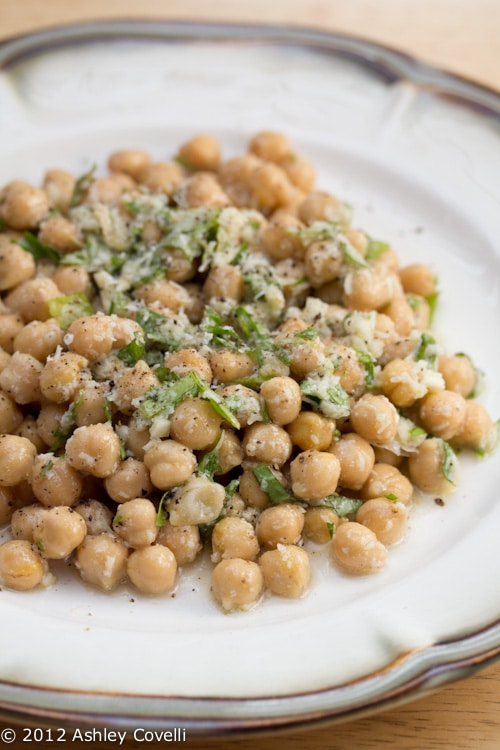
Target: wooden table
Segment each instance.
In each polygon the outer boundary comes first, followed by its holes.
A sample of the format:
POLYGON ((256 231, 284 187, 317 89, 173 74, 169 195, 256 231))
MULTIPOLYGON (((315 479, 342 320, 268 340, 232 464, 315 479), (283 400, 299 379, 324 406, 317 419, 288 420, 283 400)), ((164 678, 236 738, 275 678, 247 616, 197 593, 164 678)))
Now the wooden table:
MULTIPOLYGON (((263 22, 307 25, 355 35, 386 44, 500 90, 500 3, 496 0, 271 0, 183 0, 182 4, 171 0, 92 0, 16 0, 0 0, 0 39, 51 25, 84 20, 111 18, 148 18, 263 22)), ((278 737, 225 740, 223 750, 270 750, 281 747, 299 750, 366 750, 383 746, 400 750, 431 750, 436 747, 457 750, 500 750, 500 664, 432 694, 402 706, 368 717, 324 728, 299 731, 278 737)), ((192 750, 215 747, 219 744, 188 738, 185 744, 192 750)), ((119 744, 95 741, 92 748, 110 748, 119 744)), ((128 740, 122 747, 134 747, 133 742, 128 740)), ((17 743, 10 747, 26 747, 26 743, 17 743)), ((0 731, 8 725, 0 723, 0 731)))

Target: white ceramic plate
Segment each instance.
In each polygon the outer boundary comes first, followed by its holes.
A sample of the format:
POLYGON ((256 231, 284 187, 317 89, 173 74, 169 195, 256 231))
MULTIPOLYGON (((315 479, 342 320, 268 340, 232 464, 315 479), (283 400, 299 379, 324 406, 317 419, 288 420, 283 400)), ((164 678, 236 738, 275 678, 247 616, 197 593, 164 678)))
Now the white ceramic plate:
MULTIPOLYGON (((242 151, 249 136, 262 128, 285 131, 297 150, 318 166, 318 184, 352 203, 356 225, 393 244, 405 262, 419 259, 430 264, 440 277, 441 299, 436 319, 436 334, 448 352, 466 351, 487 375, 481 399, 494 416, 500 416, 500 346, 500 255, 499 250, 500 98, 494 93, 430 69, 389 50, 352 39, 296 29, 121 22, 59 28, 0 44, 0 184, 17 177, 39 182, 46 168, 57 166, 82 174, 94 161, 103 167, 107 153, 120 147, 144 147, 159 159, 173 156, 180 142, 203 130, 220 136, 226 157, 242 151)), ((316 555, 313 588, 305 599, 291 602, 274 598, 248 614, 223 616, 211 601, 206 582, 197 572, 183 572, 175 598, 148 599, 123 590, 109 597, 82 586, 62 569, 58 585, 48 591, 0 594, 0 715, 116 726, 181 726, 200 733, 268 729, 353 715, 432 688, 494 658, 500 651, 500 551, 499 460, 494 456, 485 461, 463 459, 460 488, 443 508, 426 499, 416 504, 408 538, 390 553, 386 570, 378 576, 353 579, 342 576, 316 555)))

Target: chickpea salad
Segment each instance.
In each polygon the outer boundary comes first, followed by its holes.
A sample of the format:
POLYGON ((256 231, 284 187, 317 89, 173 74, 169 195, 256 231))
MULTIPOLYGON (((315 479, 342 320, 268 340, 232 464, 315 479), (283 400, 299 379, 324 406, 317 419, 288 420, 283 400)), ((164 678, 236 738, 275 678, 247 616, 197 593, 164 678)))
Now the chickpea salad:
POLYGON ((251 608, 270 595, 300 599, 308 590, 311 578, 310 548, 325 547, 333 571, 361 576, 382 570, 391 548, 405 537, 415 493, 441 504, 458 483, 458 451, 488 455, 498 443, 498 426, 478 399, 478 372, 467 354, 445 352, 430 331, 438 293, 434 270, 420 262, 402 266, 394 248, 353 225, 350 205, 316 186, 315 167, 294 151, 285 134, 262 130, 250 140, 245 154, 224 160, 218 139, 202 134, 185 141, 169 161, 154 161, 146 151, 135 149, 112 152, 103 177, 95 166, 79 177, 58 168, 46 171, 41 188, 16 179, 0 190, 0 523, 6 540, 0 546, 0 586, 22 592, 55 584, 53 561, 66 561, 84 582, 108 593, 125 584, 147 595, 172 595, 182 569, 210 555, 212 596, 225 613, 251 608))

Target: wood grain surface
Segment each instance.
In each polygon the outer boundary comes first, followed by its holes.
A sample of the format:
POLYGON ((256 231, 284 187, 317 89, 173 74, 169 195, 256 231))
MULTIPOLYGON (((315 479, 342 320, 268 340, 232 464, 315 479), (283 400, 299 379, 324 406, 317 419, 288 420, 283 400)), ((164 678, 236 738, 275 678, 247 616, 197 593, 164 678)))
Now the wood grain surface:
MULTIPOLYGON (((148 18, 232 21, 306 25, 351 34, 391 46, 421 59, 500 90, 500 0, 271 0, 151 0, 48 0, 0 0, 0 39, 56 24, 107 18, 148 18)), ((304 729, 278 736, 235 738, 213 741, 187 735, 185 743, 135 742, 130 731, 122 748, 184 745, 191 750, 221 747, 225 750, 274 750, 285 747, 290 750, 369 750, 383 747, 398 750, 432 750, 442 748, 453 750, 500 750, 500 665, 497 664, 427 696, 371 716, 319 728, 304 729)), ((21 741, 25 735, 14 722, 0 722, 0 750, 2 746, 2 729, 14 727, 18 738, 9 747, 25 748, 35 744, 21 741)), ((97 750, 119 746, 119 742, 105 742, 97 736, 91 746, 97 750)), ((65 741, 77 747, 87 745, 77 738, 72 743, 69 731, 65 741)), ((39 747, 64 747, 64 743, 39 743, 39 747)))

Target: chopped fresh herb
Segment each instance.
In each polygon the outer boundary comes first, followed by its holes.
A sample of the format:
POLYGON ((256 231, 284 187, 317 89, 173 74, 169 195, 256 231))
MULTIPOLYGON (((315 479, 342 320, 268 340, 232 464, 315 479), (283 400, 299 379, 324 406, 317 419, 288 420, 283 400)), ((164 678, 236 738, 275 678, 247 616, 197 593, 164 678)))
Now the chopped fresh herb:
POLYGON ((359 361, 363 367, 365 371, 365 387, 369 390, 374 388, 375 384, 375 361, 373 355, 367 351, 355 350, 359 361))
POLYGON ((216 346, 220 346, 229 349, 233 349, 242 347, 244 343, 242 339, 233 327, 225 322, 221 315, 212 308, 207 306, 204 313, 204 317, 201 323, 202 330, 209 334, 211 338, 211 342, 216 346))
POLYGON ((31 232, 25 231, 21 239, 14 240, 14 242, 20 246, 26 251, 30 253, 37 261, 47 259, 57 264, 60 262, 60 255, 54 248, 47 244, 42 242, 33 234, 31 232))
POLYGON ((239 487, 240 480, 241 479, 237 478, 232 480, 226 485, 225 489, 226 497, 228 498, 232 498, 233 496, 237 491, 239 487))
POLYGON ((279 481, 274 475, 269 467, 265 463, 261 463, 253 468, 253 473, 260 487, 265 494, 267 494, 271 503, 276 504, 290 502, 295 502, 295 499, 279 481))
POLYGON ((442 440, 442 452, 443 450, 441 466, 442 473, 444 477, 450 484, 455 485, 454 478, 454 470, 456 458, 456 454, 451 447, 446 441, 442 440))
POLYGON ((426 435, 426 431, 421 427, 417 425, 414 425, 414 426, 410 428, 408 434, 413 438, 418 438, 423 436, 426 435))
POLYGON ((427 302, 429 306, 429 318, 431 324, 433 321, 439 297, 439 292, 437 291, 427 297, 426 298, 427 302))
POLYGON ((299 331, 294 334, 296 338, 308 340, 312 340, 318 337, 317 331, 311 326, 310 326, 305 329, 301 331, 299 331))
POLYGON ((368 243, 365 255, 366 260, 376 260, 385 252, 389 249, 390 245, 386 242, 375 240, 371 238, 368 238, 368 243))
POLYGON ((67 439, 71 436, 76 427, 76 411, 83 401, 84 397, 83 391, 80 391, 77 398, 63 414, 59 422, 59 427, 53 432, 55 440, 50 449, 50 451, 54 453, 60 449, 65 444, 67 439))
POLYGON ((106 397, 103 404, 103 409, 106 419, 107 423, 112 423, 112 413, 111 409, 110 402, 106 397))
POLYGON ((320 500, 318 505, 331 508, 336 512, 339 517, 344 517, 356 512, 363 503, 362 500, 339 495, 330 495, 320 500))
POLYGON ((188 395, 197 395, 198 391, 198 387, 191 373, 188 374, 176 380, 171 381, 161 385, 152 387, 146 394, 144 400, 140 406, 140 411, 145 418, 150 419, 164 412, 171 412, 188 395))
POLYGON ((145 352, 145 344, 144 339, 136 335, 126 346, 119 350, 117 355, 119 359, 129 366, 133 366, 140 360, 144 358, 145 352))
POLYGON ((224 399, 210 388, 210 386, 203 382, 196 373, 193 371, 189 374, 194 381, 198 391, 198 395, 202 398, 210 401, 212 406, 217 413, 235 429, 240 429, 240 423, 233 413, 225 406, 224 399))
POLYGON ((77 179, 75 183, 70 201, 70 207, 73 208, 81 203, 87 191, 92 183, 97 166, 95 163, 91 168, 77 179))
POLYGON ((209 479, 213 479, 214 476, 221 468, 219 457, 220 449, 224 439, 224 432, 223 430, 214 448, 203 455, 198 464, 197 473, 198 476, 206 475, 209 479))
POLYGON ((335 524, 331 522, 326 522, 326 524, 330 538, 332 538, 334 534, 335 530, 335 524))
POLYGON ((39 539, 36 543, 36 546, 39 551, 43 553, 45 550, 45 548, 42 541, 40 540, 39 539))
POLYGON ((397 502, 398 498, 394 493, 389 493, 382 496, 384 497, 384 498, 392 502, 397 502))
POLYGON ((121 525, 123 521, 123 515, 119 514, 113 518, 112 525, 114 527, 121 525))
POLYGON ((431 367, 435 366, 437 359, 437 347, 436 342, 433 336, 426 332, 422 332, 419 345, 415 355, 417 360, 426 360, 431 367))
POLYGON ((50 316, 55 319, 63 329, 67 329, 71 324, 76 319, 94 314, 94 310, 90 302, 84 293, 77 293, 49 299, 47 304, 50 316))
POLYGON ((167 523, 168 514, 164 506, 166 500, 168 500, 171 494, 170 490, 163 494, 160 500, 156 516, 156 520, 155 522, 157 527, 161 527, 166 525, 167 523))
POLYGON ((40 472, 40 477, 46 477, 49 472, 50 472, 54 465, 54 462, 50 459, 44 463, 40 472))

